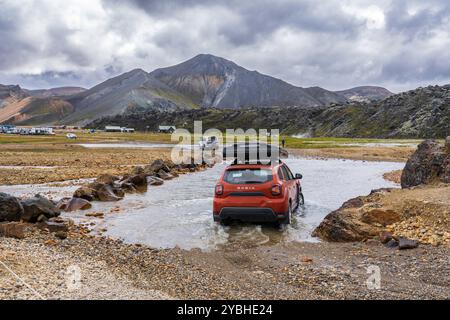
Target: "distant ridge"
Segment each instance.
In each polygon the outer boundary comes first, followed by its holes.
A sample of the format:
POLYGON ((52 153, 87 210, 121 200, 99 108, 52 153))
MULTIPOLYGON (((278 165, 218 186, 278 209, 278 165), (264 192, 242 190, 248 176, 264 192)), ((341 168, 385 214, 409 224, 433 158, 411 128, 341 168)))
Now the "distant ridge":
POLYGON ((157 69, 150 73, 140 69, 135 69, 107 80, 89 89, 78 87, 65 87, 37 90, 28 90, 15 86, 0 86, 0 121, 18 124, 73 124, 82 125, 99 118, 133 112, 144 112, 151 110, 170 112, 176 110, 185 110, 201 108, 225 108, 238 109, 252 107, 288 107, 293 106, 314 108, 345 104, 356 96, 370 100, 386 96, 389 91, 378 87, 362 87, 336 92, 317 87, 303 88, 292 85, 282 80, 254 71, 250 71, 229 60, 209 54, 200 54, 191 59, 171 67, 157 69))
POLYGON ((385 88, 376 86, 360 86, 349 89, 340 91, 336 91, 336 93, 340 94, 346 97, 349 101, 367 102, 385 99, 394 94, 385 88))

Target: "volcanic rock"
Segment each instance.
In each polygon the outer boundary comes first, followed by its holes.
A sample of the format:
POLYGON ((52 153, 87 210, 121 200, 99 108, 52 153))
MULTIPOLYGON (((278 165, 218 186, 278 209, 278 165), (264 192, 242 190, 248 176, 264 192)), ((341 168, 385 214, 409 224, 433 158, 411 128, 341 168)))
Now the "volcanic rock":
POLYGON ((16 198, 10 195, 4 193, 0 193, 0 222, 3 221, 19 221, 24 211, 22 206, 19 200, 16 198))
POLYGON ((38 218, 43 214, 47 219, 59 216, 61 212, 55 205, 53 202, 42 196, 38 194, 35 197, 21 201, 22 206, 24 210, 24 212, 21 217, 21 220, 28 222, 37 222, 38 218))

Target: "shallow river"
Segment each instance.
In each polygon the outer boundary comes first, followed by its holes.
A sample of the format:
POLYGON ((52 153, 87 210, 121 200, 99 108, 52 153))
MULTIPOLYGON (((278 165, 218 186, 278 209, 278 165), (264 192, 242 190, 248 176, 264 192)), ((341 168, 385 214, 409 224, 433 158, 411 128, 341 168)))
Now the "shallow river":
MULTIPOLYGON (((302 173, 304 177, 302 183, 306 204, 297 210, 294 223, 286 228, 278 229, 269 226, 247 225, 235 225, 223 228, 212 221, 212 199, 215 183, 225 165, 218 165, 205 171, 181 176, 158 187, 149 187, 147 193, 127 195, 124 200, 116 203, 95 203, 91 211, 106 212, 105 219, 94 219, 98 223, 97 228, 107 228, 106 234, 123 239, 125 242, 146 244, 153 247, 166 248, 178 246, 187 249, 193 248, 212 249, 230 242, 238 242, 252 245, 276 243, 284 241, 317 241, 309 235, 329 212, 338 208, 345 201, 355 196, 368 194, 372 189, 395 186, 396 185, 383 179, 382 173, 403 168, 404 164, 388 162, 370 162, 343 160, 287 159, 285 161, 295 173, 302 173), (119 212, 109 213, 110 209, 117 206, 121 208, 119 212)), ((40 192, 57 197, 69 195, 76 187, 39 185, 32 187, 28 186, 0 187, 0 192, 7 192, 18 196, 40 192)), ((85 218, 85 212, 63 214, 81 222, 89 222, 94 218, 85 218)))

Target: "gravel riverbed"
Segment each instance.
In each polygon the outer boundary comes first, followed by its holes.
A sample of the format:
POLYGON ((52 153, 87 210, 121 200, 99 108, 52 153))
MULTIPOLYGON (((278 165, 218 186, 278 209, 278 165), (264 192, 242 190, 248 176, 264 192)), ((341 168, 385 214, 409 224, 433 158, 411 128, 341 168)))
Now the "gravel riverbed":
POLYGON ((267 246, 235 246, 231 244, 224 249, 208 252, 195 249, 187 251, 178 248, 162 250, 157 250, 146 246, 125 244, 120 241, 98 236, 91 236, 78 226, 72 226, 67 239, 63 240, 55 238, 54 234, 35 229, 26 239, 1 238, 0 246, 0 299, 232 299, 448 299, 450 290, 449 255, 448 246, 435 247, 426 245, 414 250, 402 251, 386 248, 377 242, 357 243, 292 243, 267 246), (369 289, 367 284, 373 265, 380 270, 380 289, 369 289))

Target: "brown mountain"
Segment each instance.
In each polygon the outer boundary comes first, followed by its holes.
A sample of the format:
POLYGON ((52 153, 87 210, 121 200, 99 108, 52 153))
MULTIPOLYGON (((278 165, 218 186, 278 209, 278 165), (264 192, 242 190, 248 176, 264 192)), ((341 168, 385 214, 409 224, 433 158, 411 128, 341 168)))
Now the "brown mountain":
POLYGON ((250 71, 226 59, 207 54, 201 54, 180 64, 170 67, 155 70, 150 75, 191 99, 194 103, 202 107, 232 108, 278 106, 316 106, 327 105, 331 103, 344 103, 346 99, 342 96, 333 92, 318 87, 310 88, 303 88, 294 86, 282 80, 254 71, 250 71))
POLYGON ((79 87, 66 87, 38 90, 26 90, 16 86, 0 86, 0 106, 4 106, 0 112, 0 122, 10 122, 20 124, 47 124, 51 123, 70 124, 84 124, 99 118, 131 112, 144 112, 148 110, 156 110, 165 112, 203 108, 223 108, 238 109, 250 107, 283 107, 294 106, 313 108, 346 104, 347 100, 355 95, 369 97, 383 95, 383 88, 367 87, 356 88, 339 92, 334 92, 318 87, 303 88, 292 85, 282 80, 254 71, 250 71, 226 59, 206 54, 201 54, 175 66, 158 69, 150 73, 140 69, 133 70, 107 80, 87 90, 79 87))
POLYGON ((64 97, 73 95, 86 91, 87 89, 80 87, 56 87, 58 88, 45 89, 29 90, 25 90, 30 96, 42 98, 57 97, 64 97))

